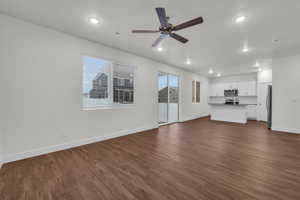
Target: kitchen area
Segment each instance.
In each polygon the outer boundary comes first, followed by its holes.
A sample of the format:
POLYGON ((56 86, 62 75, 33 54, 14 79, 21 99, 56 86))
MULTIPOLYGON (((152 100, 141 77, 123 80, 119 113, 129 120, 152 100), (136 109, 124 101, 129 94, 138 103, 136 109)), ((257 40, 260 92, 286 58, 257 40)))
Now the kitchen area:
POLYGON ((265 117, 260 115, 268 115, 267 99, 266 97, 268 96, 267 91, 261 92, 260 86, 262 82, 258 73, 251 73, 245 74, 232 76, 216 77, 210 79, 209 99, 208 100, 210 107, 211 112, 210 113, 211 120, 230 122, 246 124, 248 120, 269 121, 265 119, 265 117), (267 96, 264 98, 260 97, 262 96, 267 96))

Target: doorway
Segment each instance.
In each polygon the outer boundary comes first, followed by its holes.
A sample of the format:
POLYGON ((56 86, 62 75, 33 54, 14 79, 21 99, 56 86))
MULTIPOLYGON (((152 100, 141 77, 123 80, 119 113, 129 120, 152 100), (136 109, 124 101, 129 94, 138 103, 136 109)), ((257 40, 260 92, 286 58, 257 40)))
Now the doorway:
POLYGON ((158 111, 159 109, 158 123, 161 125, 178 122, 179 116, 179 78, 178 76, 162 72, 159 72, 158 77, 158 111))
POLYGON ((258 86, 258 107, 257 118, 260 122, 261 121, 267 122, 268 120, 268 101, 267 103, 268 89, 270 85, 271 87, 272 83, 268 82, 266 83, 259 83, 258 86))

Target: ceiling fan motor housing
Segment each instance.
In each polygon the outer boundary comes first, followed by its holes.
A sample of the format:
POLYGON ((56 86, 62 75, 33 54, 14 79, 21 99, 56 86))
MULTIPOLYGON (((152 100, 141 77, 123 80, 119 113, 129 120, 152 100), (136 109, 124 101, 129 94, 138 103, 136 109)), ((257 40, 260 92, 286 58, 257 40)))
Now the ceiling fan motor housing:
POLYGON ((173 25, 169 23, 168 22, 168 26, 160 26, 159 29, 161 32, 162 33, 168 34, 169 33, 172 31, 173 25))
POLYGON ((160 25, 159 30, 134 30, 131 32, 136 33, 156 33, 160 32, 160 36, 158 38, 152 45, 152 47, 154 47, 158 46, 161 41, 166 37, 169 36, 174 39, 182 43, 185 43, 189 41, 185 38, 180 35, 172 32, 175 32, 192 26, 203 23, 203 18, 201 17, 196 18, 180 24, 175 26, 174 26, 170 23, 169 22, 170 17, 166 16, 166 13, 165 8, 158 7, 160 8, 156 8, 156 10, 160 23, 160 25))

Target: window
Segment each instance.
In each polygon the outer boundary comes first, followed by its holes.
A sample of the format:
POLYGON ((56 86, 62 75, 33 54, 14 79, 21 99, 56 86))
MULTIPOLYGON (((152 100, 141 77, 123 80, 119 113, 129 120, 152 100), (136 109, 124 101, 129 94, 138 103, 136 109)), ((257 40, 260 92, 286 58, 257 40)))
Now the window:
POLYGON ((199 81, 192 81, 192 102, 195 103, 200 103, 201 95, 200 97, 201 85, 199 81))
POLYGON ((82 95, 83 99, 83 108, 88 109, 106 106, 110 106, 126 104, 134 104, 134 67, 130 66, 126 66, 109 61, 97 58, 86 56, 82 56, 83 64, 83 91, 82 95))

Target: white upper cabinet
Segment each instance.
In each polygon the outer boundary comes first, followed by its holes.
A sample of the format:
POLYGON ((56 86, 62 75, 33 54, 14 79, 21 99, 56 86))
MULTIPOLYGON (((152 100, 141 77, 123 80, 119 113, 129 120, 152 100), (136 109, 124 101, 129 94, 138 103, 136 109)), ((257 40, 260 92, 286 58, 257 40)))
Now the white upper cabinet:
POLYGON ((238 84, 237 82, 238 93, 239 91, 239 96, 248 96, 249 90, 248 92, 249 85, 248 87, 248 82, 239 82, 238 84))
POLYGON ((249 95, 252 96, 257 96, 257 82, 255 81, 253 81, 249 83, 249 95))
POLYGON ((256 81, 249 81, 245 82, 239 82, 238 84, 239 96, 256 96, 256 81))
POLYGON ((230 90, 234 89, 238 89, 237 83, 234 82, 229 84, 229 88, 230 90))
POLYGON ((231 85, 231 83, 221 83, 223 86, 224 90, 226 90, 230 89, 231 85))
POLYGON ((212 83, 210 86, 210 96, 224 96, 224 90, 237 89, 239 90, 239 96, 256 96, 257 94, 256 90, 257 86, 256 81, 242 81, 244 82, 220 83, 212 83))
POLYGON ((210 86, 210 96, 215 96, 213 97, 220 96, 224 96, 224 85, 220 83, 212 83, 210 86))
POLYGON ((215 90, 215 84, 213 83, 211 83, 209 87, 210 88, 209 92, 209 96, 215 96, 215 92, 216 88, 215 90))
POLYGON ((213 96, 223 96, 224 94, 224 85, 219 83, 217 83, 215 87, 215 95, 213 96))

